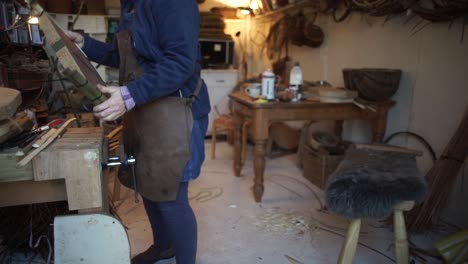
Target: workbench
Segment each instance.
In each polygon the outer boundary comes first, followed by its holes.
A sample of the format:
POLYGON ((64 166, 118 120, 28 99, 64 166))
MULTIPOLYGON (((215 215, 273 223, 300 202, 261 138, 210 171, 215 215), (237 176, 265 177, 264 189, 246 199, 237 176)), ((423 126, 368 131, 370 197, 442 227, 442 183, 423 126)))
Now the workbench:
POLYGON ((362 109, 351 103, 321 103, 316 101, 282 102, 255 103, 253 99, 244 92, 240 92, 235 92, 229 95, 231 100, 235 126, 234 133, 234 174, 239 177, 242 169, 241 154, 241 131, 243 122, 247 118, 251 120, 252 136, 255 144, 254 151, 254 182, 253 191, 256 202, 261 202, 264 191, 264 183, 265 159, 268 137, 269 139, 269 126, 274 122, 301 120, 319 121, 326 120, 335 121, 335 133, 340 137, 343 129, 343 122, 346 120, 367 120, 371 122, 372 126, 373 142, 382 142, 386 128, 388 110, 394 105, 393 101, 378 103, 374 103, 375 112, 368 109, 362 109))
POLYGON ((68 128, 65 134, 50 145, 36 156, 26 167, 16 168, 16 163, 23 157, 17 157, 13 154, 0 154, 0 198, 0 207, 68 200, 69 210, 87 211, 106 210, 107 199, 105 179, 102 170, 101 160, 103 137, 103 129, 98 127, 91 127, 87 128, 68 128))

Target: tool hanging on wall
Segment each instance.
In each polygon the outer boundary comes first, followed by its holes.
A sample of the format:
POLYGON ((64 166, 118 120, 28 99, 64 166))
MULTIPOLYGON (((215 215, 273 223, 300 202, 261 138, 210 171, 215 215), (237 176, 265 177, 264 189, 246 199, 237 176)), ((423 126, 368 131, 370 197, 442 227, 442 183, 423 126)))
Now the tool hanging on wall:
POLYGON ((29 3, 32 15, 38 17, 39 24, 44 34, 46 41, 44 49, 49 57, 58 59, 59 69, 60 72, 77 86, 78 90, 86 96, 93 96, 89 98, 96 105, 104 101, 107 98, 101 92, 96 89, 97 84, 104 84, 104 82, 90 62, 79 47, 69 39, 62 29, 56 24, 52 17, 48 14, 36 0, 30 0, 29 3))

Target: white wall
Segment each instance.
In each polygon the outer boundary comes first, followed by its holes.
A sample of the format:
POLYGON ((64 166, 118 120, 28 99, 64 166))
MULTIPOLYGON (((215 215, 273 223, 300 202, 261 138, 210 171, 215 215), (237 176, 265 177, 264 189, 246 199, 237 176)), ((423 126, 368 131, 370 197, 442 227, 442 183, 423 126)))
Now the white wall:
MULTIPOLYGON (((461 22, 455 23, 449 31, 448 24, 432 24, 412 37, 412 29, 417 20, 404 25, 405 18, 396 18, 383 25, 383 20, 378 18, 364 19, 357 14, 342 23, 334 23, 330 17, 320 16, 316 22, 325 31, 326 39, 322 46, 317 49, 304 47, 290 46, 290 57, 301 63, 305 80, 327 80, 336 86, 343 86, 342 69, 348 67, 377 67, 402 69, 404 73, 398 92, 393 98, 398 104, 390 111, 387 131, 387 135, 397 131, 407 130, 418 133, 427 139, 434 148, 437 154, 440 155, 459 124, 463 115, 468 108, 468 38, 460 44, 461 22)), ((468 210, 460 214, 463 203, 468 197, 467 191, 463 198, 460 188, 456 188, 448 210, 452 213, 452 220, 458 224, 468 226, 468 210)), ((348 122, 345 126, 344 137, 357 141, 370 141, 370 128, 361 122, 348 122)), ((260 72, 271 65, 264 54, 260 56, 257 48, 253 47, 250 56, 250 64, 254 71, 260 72)), ((259 30, 267 34, 268 26, 264 19, 252 19, 252 32, 259 30)), ((430 158, 427 156, 420 161, 421 171, 426 172, 431 165, 430 158)), ((412 139, 405 143, 411 147, 422 149, 421 145, 412 139)), ((468 189, 468 179, 464 185, 468 189)))

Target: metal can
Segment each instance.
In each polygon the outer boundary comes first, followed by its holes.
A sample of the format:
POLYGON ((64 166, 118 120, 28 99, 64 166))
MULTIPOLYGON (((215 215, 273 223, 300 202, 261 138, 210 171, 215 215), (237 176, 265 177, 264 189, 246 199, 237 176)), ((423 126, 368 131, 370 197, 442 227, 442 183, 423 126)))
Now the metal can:
POLYGON ((267 100, 274 100, 275 98, 275 76, 273 72, 269 69, 262 73, 262 95, 266 97, 267 100))

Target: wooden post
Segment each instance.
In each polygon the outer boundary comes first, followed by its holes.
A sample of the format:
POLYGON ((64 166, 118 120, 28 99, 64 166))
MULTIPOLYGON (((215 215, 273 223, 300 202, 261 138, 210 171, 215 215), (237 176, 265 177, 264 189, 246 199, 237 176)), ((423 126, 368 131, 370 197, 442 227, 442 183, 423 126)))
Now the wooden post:
POLYGON ((112 199, 114 202, 120 200, 120 189, 121 191, 120 181, 118 177, 119 169, 119 167, 115 167, 117 168, 114 171, 114 183, 113 190, 112 199))
POLYGON ((361 219, 354 219, 350 224, 348 228, 348 229, 345 242, 341 250, 338 262, 338 264, 352 264, 353 260, 357 247, 359 236, 361 223, 361 219))
POLYGON ((414 206, 414 201, 405 201, 395 206, 393 218, 394 220, 395 247, 396 264, 409 264, 409 253, 407 237, 405 222, 403 212, 411 210, 414 206))
POLYGON ((247 141, 248 132, 248 128, 250 125, 250 121, 246 119, 243 123, 242 128, 242 133, 241 158, 241 163, 244 164, 245 158, 245 149, 247 141))
POLYGON ((254 192, 254 197, 256 202, 261 202, 264 191, 264 180, 265 160, 266 148, 267 140, 256 140, 254 150, 254 174, 255 174, 253 190, 254 192))
POLYGON ((217 126, 217 121, 215 120, 213 120, 212 129, 212 134, 211 151, 211 159, 213 160, 215 159, 216 145, 216 141, 217 129, 216 124, 217 126))
POLYGON ((236 177, 240 177, 242 167, 241 154, 241 147, 242 141, 241 137, 242 133, 242 128, 243 118, 239 113, 235 112, 234 113, 234 172, 236 177))

